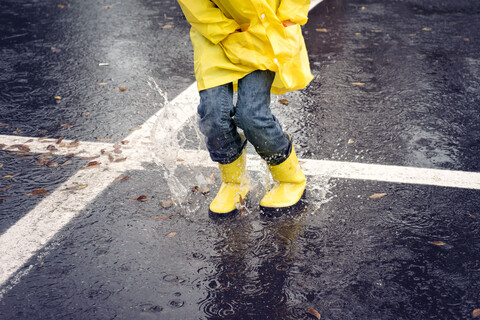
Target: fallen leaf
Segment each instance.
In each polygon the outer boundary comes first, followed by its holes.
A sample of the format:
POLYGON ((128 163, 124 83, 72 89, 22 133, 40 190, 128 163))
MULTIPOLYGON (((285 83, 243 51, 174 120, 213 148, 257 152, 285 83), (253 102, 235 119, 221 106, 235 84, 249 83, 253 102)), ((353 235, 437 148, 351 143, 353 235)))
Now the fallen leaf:
POLYGON ((127 157, 119 157, 121 158, 116 158, 112 161, 115 162, 117 162, 115 163, 126 161, 127 157))
POLYGON ((57 162, 52 161, 48 161, 46 165, 48 166, 46 167, 53 167, 58 168, 58 166, 59 166, 57 162))
POLYGON ((127 175, 128 176, 124 176, 118 177, 112 182, 117 182, 129 179, 131 177, 127 175))
POLYGON ((379 199, 384 197, 388 194, 386 193, 376 193, 368 197, 371 199, 379 199))
POLYGON ((367 7, 363 6, 362 5, 361 10, 365 10, 366 8, 367 7))
POLYGON ((1 150, 6 147, 6 144, 0 144, 0 150, 1 150))
POLYGON ((364 86, 365 84, 366 83, 358 82, 353 82, 352 85, 360 86, 364 86))
POLYGON ((123 92, 123 91, 127 91, 128 89, 124 87, 119 87, 119 90, 123 92))
POLYGON ((69 158, 75 156, 75 153, 69 153, 64 156, 64 157, 69 158))
POLYGON ((441 246, 445 245, 447 243, 445 243, 441 241, 431 241, 433 242, 429 242, 434 245, 441 246))
POLYGON ((45 148, 48 150, 53 152, 54 151, 58 151, 58 149, 53 145, 49 145, 45 148))
POLYGON ((239 216, 241 216, 244 210, 245 206, 245 202, 243 198, 240 194, 237 194, 235 197, 236 199, 238 195, 238 201, 235 202, 235 205, 236 207, 239 211, 239 216))
POLYGON ((80 115, 85 116, 89 116, 90 114, 90 112, 86 111, 87 112, 82 112, 82 114, 80 115))
POLYGON ((166 220, 171 218, 175 215, 173 214, 165 216, 152 217, 149 217, 149 219, 156 220, 166 220))
POLYGON ((324 33, 328 31, 326 28, 316 28, 315 30, 318 32, 324 32, 324 33))
POLYGON ((80 190, 85 188, 89 185, 87 184, 81 184, 83 185, 78 185, 70 187, 68 187, 62 190, 65 191, 76 190, 80 190))
POLYGON ((353 144, 356 142, 352 139, 349 139, 348 142, 348 144, 353 144))
POLYGON ((476 216, 472 214, 468 214, 472 219, 476 219, 477 217, 476 216))
POLYGON ((68 144, 64 143, 60 144, 60 147, 69 148, 75 148, 79 146, 80 145, 80 141, 76 140, 74 141, 73 141, 68 144))
POLYGON ((123 140, 122 139, 121 144, 125 144, 124 145, 129 143, 131 141, 127 140, 123 140))
POLYGON ((64 137, 62 136, 58 138, 56 142, 56 144, 59 144, 63 141, 64 137))
POLYGON ((424 31, 431 31, 432 29, 428 27, 425 27, 421 29, 424 31))
POLYGON ((180 162, 184 162, 185 160, 181 158, 177 158, 177 160, 175 161, 180 162))
POLYGON ((414 33, 411 34, 409 34, 409 36, 414 37, 417 35, 414 33))
POLYGON ((65 3, 61 3, 63 4, 59 4, 58 7, 61 8, 65 8, 69 6, 69 4, 65 3))
POLYGON ((45 130, 39 130, 39 134, 43 135, 47 133, 49 131, 45 130))
POLYGON ((357 36, 360 36, 362 34, 358 32, 354 34, 357 36))
POLYGON ((469 41, 471 40, 468 38, 464 38, 463 40, 468 42, 469 41))
POLYGON ((4 164, 0 163, 0 168, 4 166, 2 165, 4 164))
POLYGON ((22 134, 24 132, 18 129, 14 131, 13 130, 13 134, 18 135, 22 134))
POLYGON ((165 235, 168 237, 173 237, 178 233, 176 232, 171 232, 165 235))
POLYGON ((88 163, 87 164, 85 167, 79 168, 82 169, 87 169, 92 168, 99 167, 101 163, 97 161, 92 161, 88 163))
POLYGON ((133 131, 138 130, 142 128, 142 126, 137 126, 139 127, 134 127, 129 129, 129 131, 133 131))
POLYGON ((174 203, 172 199, 167 199, 169 200, 162 201, 164 200, 160 201, 160 205, 164 208, 166 209, 172 207, 174 203))
POLYGON ((138 201, 143 202, 147 200, 147 197, 145 195, 141 195, 136 198, 131 199, 134 200, 138 201))
POLYGON ((194 193, 199 191, 200 189, 200 187, 199 186, 195 186, 191 188, 191 192, 193 192, 194 193))
POLYGON ((168 24, 161 27, 164 29, 169 28, 171 28, 173 27, 173 25, 168 24))
POLYGON ((109 84, 106 82, 101 82, 97 83, 97 85, 103 86, 109 84))
POLYGON ((95 155, 97 156, 93 156, 80 158, 80 160, 91 160, 96 159, 100 157, 99 155, 95 155))
POLYGON ((61 166, 64 166, 69 164, 72 163, 72 160, 70 159, 61 164, 61 166))
POLYGON ((13 178, 19 175, 21 173, 14 173, 16 174, 11 174, 3 176, 3 178, 13 178))
POLYGON ((201 188, 201 193, 204 195, 208 195, 210 192, 210 188, 209 188, 205 186, 201 188))
POLYGON ((38 189, 34 190, 30 193, 25 196, 31 196, 44 195, 48 193, 49 192, 45 189, 38 189))
POLYGON ((307 311, 307 312, 315 317, 320 320, 321 318, 321 316, 319 312, 313 308, 309 308, 307 311))
POLYGON ((0 188, 0 192, 2 192, 6 191, 14 186, 14 184, 9 184, 11 185, 8 185, 2 188, 0 188))
POLYGON ((72 125, 65 123, 63 124, 62 124, 59 126, 63 129, 69 128, 73 126, 72 125))
POLYGON ((290 103, 288 99, 280 99, 277 101, 284 105, 289 105, 289 103, 290 103))
POLYGON ((50 48, 52 52, 59 52, 62 50, 58 48, 52 46, 51 48, 50 48))
POLYGON ((142 141, 141 144, 146 145, 153 145, 153 142, 148 142, 142 141))
POLYGON ((478 309, 473 310, 472 315, 474 317, 479 317, 480 315, 480 308, 478 309))

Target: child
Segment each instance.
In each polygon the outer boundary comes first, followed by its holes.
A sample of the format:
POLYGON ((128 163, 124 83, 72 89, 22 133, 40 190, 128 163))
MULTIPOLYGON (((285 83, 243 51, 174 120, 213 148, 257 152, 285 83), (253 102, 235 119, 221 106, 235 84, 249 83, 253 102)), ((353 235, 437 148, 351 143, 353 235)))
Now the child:
POLYGON ((198 107, 200 131, 205 135, 206 145, 212 160, 219 163, 222 180, 221 188, 210 205, 210 212, 222 216, 236 212, 236 204, 247 196, 250 186, 245 170, 246 164, 246 143, 237 131, 237 127, 242 129, 247 139, 266 162, 276 184, 261 200, 260 207, 264 210, 276 210, 293 206, 300 200, 305 189, 306 179, 299 166, 291 138, 283 132, 281 126, 270 110, 270 93, 279 94, 304 88, 313 79, 300 26, 306 23, 310 0, 177 0, 192 27, 190 34, 194 50, 195 74, 201 99, 198 107), (233 90, 238 89, 237 104, 233 105, 233 90))

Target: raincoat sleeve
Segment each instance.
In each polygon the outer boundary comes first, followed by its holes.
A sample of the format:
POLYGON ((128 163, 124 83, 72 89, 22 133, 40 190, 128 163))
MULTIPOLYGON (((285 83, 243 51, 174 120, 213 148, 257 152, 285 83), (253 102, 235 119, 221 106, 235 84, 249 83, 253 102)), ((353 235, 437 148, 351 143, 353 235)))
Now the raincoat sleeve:
POLYGON ((308 14, 311 0, 281 0, 279 7, 277 10, 277 17, 282 21, 289 20, 297 24, 302 25, 306 24, 308 18, 308 14))
POLYGON ((186 18, 195 30, 197 31, 214 44, 217 44, 240 27, 236 21, 225 16, 222 11, 218 8, 209 0, 177 0, 186 18))

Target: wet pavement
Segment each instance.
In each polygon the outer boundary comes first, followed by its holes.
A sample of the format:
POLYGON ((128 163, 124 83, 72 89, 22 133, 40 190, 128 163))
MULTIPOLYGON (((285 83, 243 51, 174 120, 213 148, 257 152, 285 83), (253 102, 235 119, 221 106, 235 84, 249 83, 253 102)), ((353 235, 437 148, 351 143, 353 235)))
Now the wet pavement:
POLYGON ((306 166, 319 160, 365 164, 380 169, 421 168, 467 172, 466 187, 441 186, 432 182, 388 183, 388 169, 384 180, 336 178, 310 169, 306 207, 296 215, 268 219, 257 208, 267 183, 264 165, 255 166, 250 174, 255 184, 241 217, 217 222, 209 218, 206 209, 220 183, 217 169, 207 161, 192 162, 182 150, 192 150, 201 158, 203 148, 193 116, 181 121, 169 111, 150 118, 167 108, 166 96, 174 107, 197 107, 181 98, 194 81, 192 55, 187 23, 175 1, 25 1, 1 0, 0 9, 0 189, 0 252, 11 261, 24 254, 31 243, 39 244, 16 269, 0 257, 0 274, 7 277, 0 286, 0 319, 315 319, 307 309, 316 309, 324 319, 472 319, 480 305, 480 190, 478 183, 480 144, 480 4, 476 1, 348 1, 326 0, 311 10, 308 24, 303 28, 315 79, 307 89, 287 94, 288 107, 275 100, 272 109, 295 140, 297 152, 306 166), (27 226, 19 230, 42 240, 8 238, 17 225, 27 226), (42 225, 59 225, 50 238, 42 225), (181 123, 181 129, 169 131, 175 122, 181 123))

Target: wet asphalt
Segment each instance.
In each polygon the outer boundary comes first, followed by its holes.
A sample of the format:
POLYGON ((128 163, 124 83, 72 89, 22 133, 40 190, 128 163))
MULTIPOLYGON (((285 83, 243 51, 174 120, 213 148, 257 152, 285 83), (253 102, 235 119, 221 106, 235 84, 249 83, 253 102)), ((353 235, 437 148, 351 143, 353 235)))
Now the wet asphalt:
MULTIPOLYGON (((306 311, 314 307, 324 319, 471 319, 480 305, 480 191, 476 190, 311 176, 306 208, 294 216, 264 218, 256 206, 264 191, 259 173, 252 173, 255 185, 242 217, 216 222, 207 217, 208 204, 219 185, 219 173, 212 167, 179 165, 175 178, 189 190, 203 177, 215 176, 208 192, 188 191, 178 204, 164 209, 159 203, 173 197, 163 167, 145 162, 142 169, 125 172, 131 178, 112 184, 92 201, 19 271, 30 271, 1 288, 0 319, 316 319, 306 311), (148 202, 130 200, 140 194, 148 195, 148 202), (369 199, 373 193, 387 193, 382 199, 369 199)), ((276 102, 271 106, 286 130, 293 135, 300 158, 479 172, 480 138, 480 5, 477 1, 358 1, 326 0, 311 11, 308 23, 303 29, 315 78, 306 89, 285 95, 289 106, 276 102)), ((165 105, 161 95, 146 84, 152 78, 172 99, 194 82, 192 51, 188 33, 190 29, 175 0, 98 1, 26 1, 0 0, 0 135, 118 142, 165 105)), ((37 188, 53 191, 89 161, 74 156, 70 165, 56 167, 38 166, 38 154, 12 152, 4 147, 0 151, 0 234, 5 232, 39 203, 45 196, 23 196, 37 188)), ((68 159, 57 154, 51 161, 63 164, 68 159)), ((195 130, 184 128, 184 138, 195 130)))

